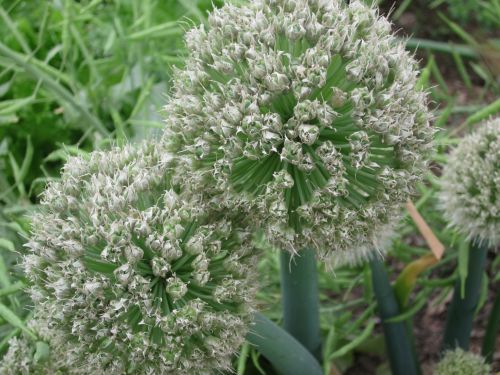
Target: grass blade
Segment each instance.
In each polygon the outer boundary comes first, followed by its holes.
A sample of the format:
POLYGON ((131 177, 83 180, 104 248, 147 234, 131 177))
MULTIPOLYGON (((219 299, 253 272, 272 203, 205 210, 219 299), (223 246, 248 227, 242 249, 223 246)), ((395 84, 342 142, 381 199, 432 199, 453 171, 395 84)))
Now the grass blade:
POLYGON ((35 333, 25 325, 25 324, 15 313, 2 303, 0 303, 0 316, 6 321, 14 327, 20 329, 28 335, 32 340, 37 340, 37 337, 35 333))
POLYGON ((416 38, 411 38, 406 41, 406 47, 411 50, 420 50, 425 49, 437 52, 452 54, 454 50, 458 54, 463 57, 473 58, 478 59, 480 56, 478 52, 473 48, 466 45, 443 42, 426 39, 416 38))
POLYGON ((105 136, 109 136, 109 132, 97 117, 93 115, 85 108, 78 103, 73 95, 65 88, 45 72, 38 68, 36 64, 29 63, 34 59, 16 52, 12 50, 4 44, 0 42, 0 53, 19 65, 31 76, 36 79, 42 80, 45 84, 51 90, 64 101, 70 105, 86 119, 91 126, 100 133, 105 136))
POLYGON ((12 20, 2 6, 0 6, 0 16, 2 20, 3 20, 5 24, 10 30, 22 49, 26 54, 31 54, 31 50, 27 42, 23 36, 22 35, 17 29, 15 25, 12 21, 12 20))

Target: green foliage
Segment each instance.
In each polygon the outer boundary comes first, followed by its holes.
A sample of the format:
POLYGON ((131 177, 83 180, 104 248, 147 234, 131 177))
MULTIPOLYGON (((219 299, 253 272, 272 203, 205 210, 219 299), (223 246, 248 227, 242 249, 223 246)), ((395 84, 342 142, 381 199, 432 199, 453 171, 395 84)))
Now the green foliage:
MULTIPOLYGON (((46 181, 58 178, 60 169, 68 156, 105 148, 111 143, 141 138, 162 126, 157 110, 164 104, 173 65, 183 65, 182 31, 194 22, 204 22, 205 11, 213 4, 208 0, 155 0, 34 1, 0 0, 0 42, 24 62, 19 64, 0 51, 0 302, 18 317, 17 328, 0 317, 0 357, 7 351, 9 338, 22 334, 21 326, 29 320, 31 303, 23 292, 26 282, 15 262, 22 249, 30 226, 25 214, 37 208, 34 204, 46 181), (102 135, 76 108, 84 108, 110 135, 102 135), (57 85, 47 85, 46 76, 57 85), (70 97, 61 96, 61 86, 70 97), (28 71, 29 66, 40 76, 28 71), (179 19, 179 27, 171 26, 179 19)), ((437 166, 446 162, 448 146, 456 144, 466 128, 479 126, 478 121, 498 113, 498 78, 483 62, 483 50, 471 43, 470 36, 477 34, 468 27, 466 38, 461 37, 441 19, 441 26, 462 39, 452 44, 446 38, 429 40, 429 34, 418 34, 406 41, 409 50, 417 49, 421 67, 425 69, 419 84, 430 89, 436 118, 434 126, 445 129, 438 135, 438 148, 434 157, 432 171, 439 175, 437 166)), ((319 272, 321 328, 323 341, 323 366, 326 374, 335 366, 343 373, 355 364, 355 356, 365 353, 386 358, 382 336, 377 329, 376 307, 369 266, 337 268, 334 276, 322 268, 319 272)), ((419 275, 407 306, 397 319, 410 320, 426 308, 442 305, 458 277, 458 250, 466 242, 465 238, 446 227, 446 219, 436 209, 439 177, 431 172, 419 187, 415 205, 447 250, 442 260, 419 275)), ((388 257, 388 270, 393 281, 402 267, 429 253, 415 226, 407 217, 401 224, 388 257)), ((268 250, 260 262, 260 287, 258 308, 274 321, 281 322, 279 278, 279 254, 268 250)), ((239 361, 235 360, 239 375, 273 373, 252 346, 245 345, 239 361)), ((500 255, 490 254, 489 284, 500 282, 500 255)), ((435 17, 433 9, 414 0, 405 2, 404 12, 411 12, 416 5, 430 17, 435 17)), ((486 3, 492 12, 498 12, 498 1, 478 1, 483 9, 486 3)), ((459 21, 442 5, 439 9, 451 20, 459 21)))
POLYGON ((445 0, 450 17, 458 22, 462 23, 475 22, 483 28, 486 29, 494 30, 500 26, 500 0, 445 0))
POLYGON ((172 0, 164 1, 148 0, 139 2, 127 0, 103 1, 45 1, 41 2, 0 0, 0 156, 0 301, 4 312, 11 312, 19 318, 14 325, 8 323, 4 317, 0 317, 0 356, 8 347, 8 340, 20 332, 30 314, 28 298, 21 290, 25 287, 24 278, 16 264, 29 231, 28 213, 37 208, 33 205, 47 182, 58 178, 62 166, 70 155, 79 155, 95 149, 104 148, 112 143, 141 138, 156 128, 162 127, 158 111, 164 101, 163 94, 167 92, 173 65, 182 63, 183 30, 190 24, 203 21, 207 10, 221 2, 204 0, 182 1, 172 0))
POLYGON ((63 152, 55 156, 54 152, 73 144, 84 150, 102 148, 114 138, 119 142, 143 135, 145 126, 160 126, 157 112, 163 102, 162 94, 167 92, 172 66, 182 64, 183 46, 182 37, 184 29, 204 18, 205 12, 213 6, 211 1, 133 1, 127 0, 80 2, 67 0, 58 2, 34 2, 6 1, 0 2, 0 32, 2 39, 0 46, 0 169, 8 184, 17 183, 14 164, 21 165, 31 138, 33 155, 24 172, 22 183, 26 192, 23 197, 34 200, 43 187, 42 178, 55 177, 65 160, 63 152))

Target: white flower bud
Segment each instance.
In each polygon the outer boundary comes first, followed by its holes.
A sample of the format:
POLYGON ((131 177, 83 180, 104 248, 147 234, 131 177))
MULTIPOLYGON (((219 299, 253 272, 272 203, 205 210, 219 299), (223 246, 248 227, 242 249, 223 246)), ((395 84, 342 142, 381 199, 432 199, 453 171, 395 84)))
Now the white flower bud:
POLYGON ((311 125, 303 124, 298 127, 298 133, 301 140, 304 144, 311 145, 315 143, 318 138, 319 134, 319 129, 317 126, 311 125))

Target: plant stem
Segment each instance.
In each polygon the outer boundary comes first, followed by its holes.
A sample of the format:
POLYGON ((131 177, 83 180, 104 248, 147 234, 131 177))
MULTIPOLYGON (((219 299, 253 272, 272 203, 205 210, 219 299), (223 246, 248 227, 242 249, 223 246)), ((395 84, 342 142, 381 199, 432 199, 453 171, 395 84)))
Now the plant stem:
POLYGON ((468 270, 465 282, 465 292, 463 298, 461 298, 461 280, 457 279, 454 289, 452 301, 449 310, 445 330, 443 344, 443 350, 459 347, 467 351, 469 347, 470 334, 472 327, 473 319, 479 299, 480 293, 481 280, 483 275, 486 257, 488 249, 485 245, 473 240, 470 245, 469 250, 469 256, 467 268, 468 270))
POLYGON ((249 333, 247 335, 247 339, 264 357, 268 359, 280 375, 323 375, 323 371, 317 360, 295 339, 291 335, 260 313, 255 313, 254 322, 249 333))
POLYGON ((487 326, 483 343, 482 351, 482 355, 486 360, 487 362, 491 363, 495 352, 495 348, 496 336, 499 330, 500 326, 500 293, 497 293, 494 302, 490 315, 487 326))
POLYGON ((378 305, 379 314, 381 319, 384 332, 386 346, 392 374, 397 375, 414 375, 421 374, 413 347, 411 337, 408 331, 406 322, 388 322, 386 321, 401 314, 400 309, 383 263, 378 257, 370 262, 374 292, 378 305))
POLYGON ((281 266, 281 286, 282 302, 284 318, 284 328, 320 361, 321 355, 321 344, 319 314, 319 300, 317 278, 317 270, 314 250, 308 249, 302 249, 297 256, 292 256, 290 253, 283 251, 280 258, 281 266))

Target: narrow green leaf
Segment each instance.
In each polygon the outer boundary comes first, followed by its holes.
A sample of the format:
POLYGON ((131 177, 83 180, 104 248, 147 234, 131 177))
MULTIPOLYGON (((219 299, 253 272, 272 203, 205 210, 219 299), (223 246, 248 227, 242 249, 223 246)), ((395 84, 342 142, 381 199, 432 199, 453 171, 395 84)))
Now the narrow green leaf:
POLYGON ((4 259, 0 253, 0 285, 4 288, 11 286, 10 278, 9 276, 9 272, 6 266, 4 259))
POLYGON ((459 244, 458 251, 458 272, 460 283, 460 295, 462 299, 465 297, 465 285, 468 274, 469 250, 469 246, 468 242, 464 241, 459 244))
POLYGON ((37 340, 37 337, 35 333, 25 325, 25 324, 15 313, 2 303, 0 303, 0 316, 14 327, 21 329, 24 332, 31 338, 34 340, 37 340))
POLYGON ((471 125, 479 122, 491 116, 493 116, 500 112, 500 99, 497 99, 497 100, 488 105, 467 118, 466 123, 467 125, 471 125))
POLYGON ((98 80, 102 79, 101 78, 100 74, 96 66, 95 60, 85 44, 85 43, 78 30, 73 24, 70 27, 71 36, 72 35, 82 53, 87 64, 91 72, 94 79, 98 80))
POLYGON ((17 188, 21 197, 25 197, 27 195, 26 194, 23 182, 21 178, 19 177, 21 176, 20 169, 15 158, 12 153, 9 152, 8 154, 10 166, 12 170, 13 176, 14 174, 15 186, 17 188))
POLYGON ((422 70, 419 78, 416 84, 416 88, 420 90, 426 89, 429 85, 429 81, 432 69, 432 67, 435 63, 434 57, 435 56, 431 55, 426 65, 423 70, 422 70))
POLYGON ((125 124, 119 113, 115 108, 111 108, 110 110, 112 119, 116 129, 116 136, 117 144, 120 146, 124 145, 127 141, 127 137, 125 129, 125 124))
POLYGON ((439 12, 438 11, 438 16, 448 25, 453 32, 454 32, 467 43, 472 46, 477 46, 478 44, 473 37, 462 28, 456 23, 447 18, 443 13, 439 12))
POLYGON ((141 90, 141 91, 132 111, 128 120, 134 119, 142 108, 146 100, 151 93, 151 89, 155 81, 151 78, 149 78, 146 83, 141 90))
POLYGON ((443 76, 442 75, 440 70, 436 63, 430 66, 432 67, 431 68, 432 74, 438 83, 441 89, 448 95, 450 91, 443 76))
POLYGON ((31 139, 31 135, 27 135, 27 142, 26 147, 25 154, 19 173, 20 173, 19 177, 20 181, 24 181, 27 175, 32 162, 33 155, 34 151, 34 148, 31 139))
POLYGON ((26 286, 24 283, 19 281, 7 287, 0 289, 0 297, 1 297, 13 294, 25 288, 26 286))
POLYGON ((74 95, 71 93, 51 76, 38 67, 41 65, 47 65, 39 61, 35 63, 37 60, 30 56, 26 56, 16 52, 11 49, 4 44, 0 42, 0 55, 3 55, 24 69, 31 76, 36 79, 42 80, 47 87, 63 101, 70 105, 81 114, 84 119, 92 126, 103 135, 108 136, 109 132, 97 117, 90 113, 85 107, 78 103, 74 95))
POLYGON ((63 147, 56 150, 52 152, 43 159, 43 162, 63 161, 67 161, 69 157, 74 156, 79 156, 88 154, 88 152, 76 146, 64 145, 63 147))
POLYGON ((457 70, 461 77, 467 89, 471 89, 472 87, 472 83, 468 73, 462 59, 458 53, 454 50, 453 49, 452 55, 454 60, 457 67, 457 70))
POLYGON ((21 47, 26 54, 31 54, 31 50, 26 40, 23 36, 17 29, 14 23, 8 14, 0 4, 0 16, 2 20, 3 20, 5 24, 10 30, 21 47))
POLYGON ((492 307, 485 332, 485 336, 483 342, 482 351, 482 355, 488 362, 492 362, 495 351, 495 345, 497 336, 500 326, 500 293, 498 290, 492 307))
POLYGON ((126 37, 129 41, 134 41, 141 40, 147 38, 159 38, 169 35, 182 34, 182 29, 178 25, 177 21, 171 21, 162 24, 156 25, 140 31, 131 34, 126 37))
POLYGON ((185 8, 189 13, 197 17, 198 20, 202 23, 206 23, 207 20, 203 13, 199 10, 196 3, 191 0, 183 0, 185 1, 180 1, 179 4, 185 8))
POLYGON ((260 374, 265 375, 266 375, 266 372, 262 368, 259 362, 260 354, 258 351, 254 350, 251 351, 251 356, 252 362, 254 366, 259 372, 260 374))
POLYGON ((489 278, 486 272, 483 272, 483 276, 481 280, 481 284, 478 303, 475 313, 477 314, 484 306, 488 298, 488 292, 489 278))
POLYGON ((437 258, 430 252, 408 264, 399 275, 394 284, 393 289, 399 304, 402 308, 406 306, 411 292, 414 289, 418 276, 428 268, 437 263, 437 258))
POLYGON ((242 346, 238 360, 237 371, 237 375, 244 375, 246 368, 246 363, 249 355, 250 349, 250 347, 248 343, 244 343, 242 346))
POLYGON ((376 323, 375 319, 371 319, 361 334, 359 334, 356 338, 334 352, 330 354, 329 359, 330 360, 346 355, 349 352, 353 350, 358 346, 364 342, 372 333, 375 327, 376 323))
POLYGON ((325 374, 329 374, 331 369, 331 362, 328 358, 334 347, 336 339, 335 330, 335 325, 332 324, 329 329, 328 334, 323 346, 323 369, 325 374))
POLYGON ((419 312, 428 302, 428 298, 432 291, 432 289, 429 289, 422 292, 420 296, 415 299, 412 303, 412 306, 402 313, 401 314, 387 320, 386 323, 395 323, 402 322, 406 321, 411 318, 419 312))
POLYGON ((29 97, 13 99, 11 100, 5 100, 0 102, 0 116, 5 116, 14 114, 20 109, 30 104, 34 101, 34 97, 33 96, 29 96, 29 97))
POLYGON ((3 336, 3 338, 0 342, 0 353, 4 351, 8 346, 9 342, 11 338, 16 336, 19 334, 21 330, 18 328, 12 330, 3 336))
POLYGON ((2 248, 12 252, 15 252, 15 247, 13 242, 9 240, 4 238, 0 238, 0 248, 2 248))
POLYGON ((450 102, 444 109, 436 120, 435 123, 435 127, 439 129, 439 128, 443 128, 446 124, 452 113, 454 106, 453 102, 450 102))
POLYGON ((417 38, 411 38, 406 41, 406 45, 407 49, 414 50, 418 49, 419 50, 425 49, 437 52, 446 53, 450 54, 454 51, 461 56, 470 58, 474 58, 478 59, 480 56, 478 52, 474 49, 466 45, 451 43, 437 41, 425 39, 417 38))
POLYGON ((392 17, 394 20, 398 20, 401 16, 411 4, 412 2, 412 0, 403 0, 400 6, 397 8, 392 17))

